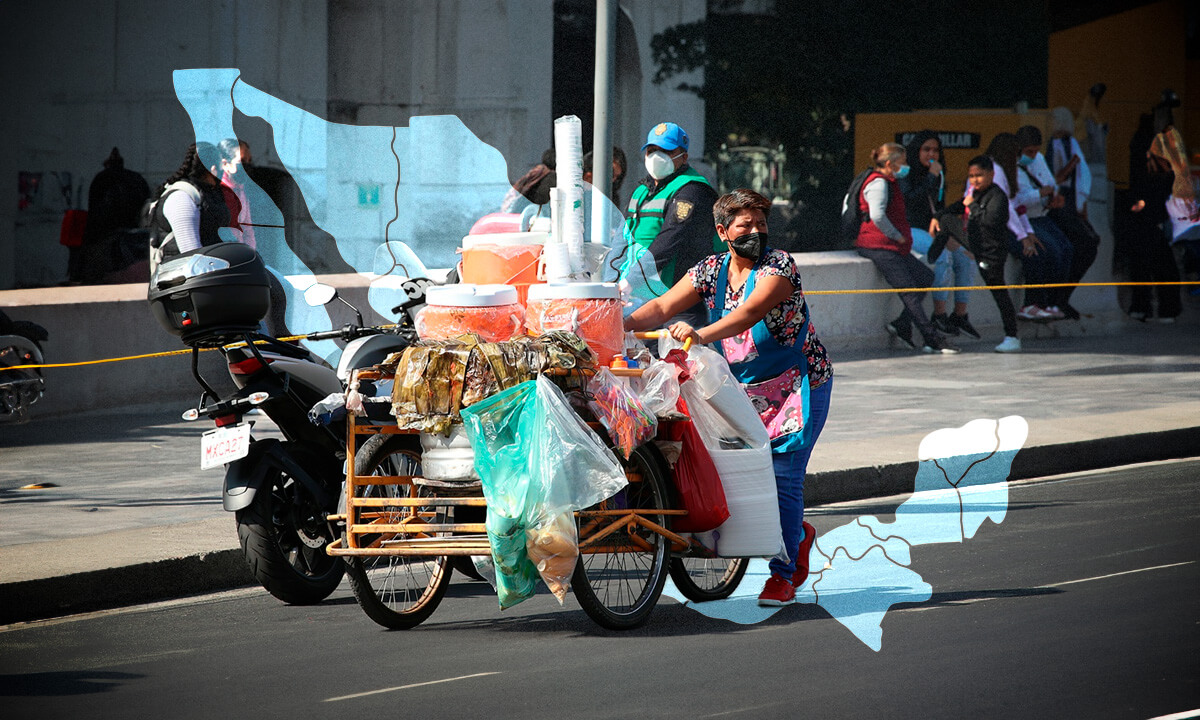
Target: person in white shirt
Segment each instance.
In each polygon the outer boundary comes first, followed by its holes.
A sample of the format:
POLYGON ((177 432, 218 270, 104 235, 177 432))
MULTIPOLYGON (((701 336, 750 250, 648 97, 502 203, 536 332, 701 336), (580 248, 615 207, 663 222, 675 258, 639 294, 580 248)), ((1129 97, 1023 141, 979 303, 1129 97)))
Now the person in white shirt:
MULTIPOLYGON (((1031 284, 1047 284, 1067 282, 1073 251, 1069 240, 1047 214, 1050 209, 1062 207, 1066 200, 1058 194, 1055 179, 1040 151, 1043 139, 1041 131, 1036 126, 1026 125, 1017 130, 1016 137, 1020 147, 1017 176, 1018 188, 1014 200, 1019 209, 1023 207, 1025 215, 1042 245, 1042 251, 1026 262, 1026 281, 1031 284)), ((1024 319, 1038 321, 1061 319, 1065 315, 1052 301, 1052 288, 1032 288, 1025 291, 1025 302, 1017 316, 1024 319)))
MULTIPOLYGON (((1062 207, 1048 208, 1048 214, 1071 243, 1073 252, 1071 268, 1066 281, 1073 284, 1079 283, 1096 259, 1100 239, 1087 218, 1087 204, 1092 182, 1091 174, 1079 143, 1073 138, 1074 120, 1072 113, 1066 107, 1056 107, 1051 111, 1052 131, 1046 155, 1060 193, 1065 201, 1062 207)), ((1079 313, 1068 302, 1074 287, 1052 290, 1051 303, 1059 307, 1068 318, 1079 319, 1079 313)))

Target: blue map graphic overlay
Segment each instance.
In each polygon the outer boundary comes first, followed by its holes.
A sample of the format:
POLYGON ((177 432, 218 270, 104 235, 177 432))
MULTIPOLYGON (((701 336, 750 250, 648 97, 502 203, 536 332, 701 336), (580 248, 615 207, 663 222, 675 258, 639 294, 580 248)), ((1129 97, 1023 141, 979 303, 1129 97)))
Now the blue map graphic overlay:
MULTIPOLYGON (((1006 516, 1008 501, 1007 479, 1013 460, 1028 435, 1028 423, 1017 415, 996 420, 978 419, 959 428, 938 430, 926 436, 918 449, 919 466, 913 495, 897 508, 894 522, 884 523, 874 516, 863 516, 818 536, 810 555, 810 577, 797 591, 797 602, 819 605, 871 649, 878 652, 882 647, 882 622, 888 610, 895 604, 924 602, 932 598, 932 588, 911 566, 911 549, 918 545, 958 542, 973 538, 986 518, 1000 525, 1006 516)), ((670 580, 663 592, 707 616, 743 624, 760 623, 782 608, 757 606, 757 596, 770 573, 765 559, 754 559, 734 596, 722 601, 689 603, 670 580)))

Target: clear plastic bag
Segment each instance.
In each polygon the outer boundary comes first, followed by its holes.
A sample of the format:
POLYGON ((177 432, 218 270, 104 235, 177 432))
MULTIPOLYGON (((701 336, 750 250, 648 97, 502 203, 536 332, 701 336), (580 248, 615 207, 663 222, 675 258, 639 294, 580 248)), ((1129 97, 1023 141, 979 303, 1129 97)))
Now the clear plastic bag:
POLYGON ((588 406, 606 429, 615 447, 628 459, 636 447, 653 438, 657 430, 657 418, 626 385, 605 368, 600 368, 587 384, 587 390, 591 397, 588 406))
POLYGON ((734 449, 763 447, 769 444, 767 429, 744 388, 732 373, 723 357, 714 351, 702 346, 694 346, 689 351, 688 362, 691 379, 681 385, 681 394, 688 406, 690 415, 709 449, 734 449))
POLYGON ((664 417, 675 413, 678 399, 680 395, 679 367, 671 363, 654 360, 643 371, 639 393, 639 398, 649 411, 657 417, 664 417))
POLYGON ((487 526, 497 572, 497 590, 501 608, 508 608, 534 594, 529 579, 539 573, 562 603, 574 565, 563 545, 568 538, 575 547, 573 511, 593 505, 615 494, 628 483, 623 468, 615 456, 573 410, 562 393, 550 380, 540 374, 535 381, 525 382, 463 410, 462 417, 476 457, 475 464, 488 506, 487 526), (570 533, 566 532, 564 514, 570 518, 570 533))

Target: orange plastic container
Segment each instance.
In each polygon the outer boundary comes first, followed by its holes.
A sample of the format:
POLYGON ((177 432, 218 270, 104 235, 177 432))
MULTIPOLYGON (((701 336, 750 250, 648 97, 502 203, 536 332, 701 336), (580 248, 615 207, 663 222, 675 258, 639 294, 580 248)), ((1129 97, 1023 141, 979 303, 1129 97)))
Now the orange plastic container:
POLYGON ((518 302, 525 303, 528 286, 539 282, 537 275, 539 259, 548 236, 545 232, 513 232, 470 235, 463 237, 462 254, 462 277, 464 282, 478 284, 499 284, 512 285, 518 289, 518 302))
POLYGON ((624 355, 624 333, 619 289, 613 283, 590 283, 544 284, 530 286, 526 312, 526 326, 530 334, 538 335, 551 330, 566 330, 580 336, 598 356, 600 364, 607 365, 615 355, 624 355))
POLYGON ((418 335, 421 339, 444 340, 470 333, 479 334, 486 342, 500 342, 510 340, 523 334, 525 310, 517 301, 517 289, 506 285, 484 285, 460 284, 430 287, 426 291, 426 306, 419 311, 415 322, 418 335))

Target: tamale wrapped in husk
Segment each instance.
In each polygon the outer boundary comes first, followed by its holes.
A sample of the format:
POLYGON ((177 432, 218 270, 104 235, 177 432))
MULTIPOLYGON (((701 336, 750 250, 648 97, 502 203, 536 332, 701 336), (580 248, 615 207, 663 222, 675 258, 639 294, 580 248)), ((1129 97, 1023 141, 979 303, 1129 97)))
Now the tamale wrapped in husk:
POLYGON ((379 368, 395 374, 392 399, 392 409, 399 427, 431 433, 448 433, 451 425, 461 421, 460 410, 496 393, 532 379, 546 370, 554 368, 593 368, 597 359, 583 340, 569 332, 555 331, 536 338, 522 337, 500 343, 484 343, 477 335, 465 335, 451 340, 423 341, 387 358, 379 368))

